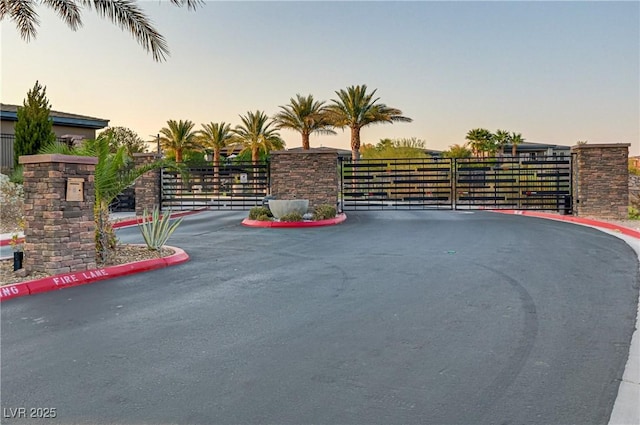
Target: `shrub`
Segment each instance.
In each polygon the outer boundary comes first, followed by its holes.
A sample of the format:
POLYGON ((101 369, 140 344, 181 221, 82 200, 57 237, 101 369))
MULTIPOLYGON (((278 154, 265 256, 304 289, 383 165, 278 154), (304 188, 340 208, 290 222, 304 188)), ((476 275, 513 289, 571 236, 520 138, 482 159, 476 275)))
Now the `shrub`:
POLYGON ((283 222, 294 222, 303 221, 303 215, 298 212, 291 212, 293 213, 286 214, 280 217, 280 221, 283 222))
POLYGON ((634 220, 640 220, 640 210, 632 206, 629 206, 628 209, 628 215, 629 219, 634 220))
POLYGON ((266 214, 260 214, 256 219, 256 220, 261 221, 271 221, 272 219, 272 217, 271 217, 266 214))
POLYGON ((138 225, 147 246, 150 250, 159 251, 179 225, 183 219, 181 218, 170 224, 171 210, 168 211, 160 217, 159 207, 155 207, 150 219, 145 208, 142 219, 142 223, 138 225))
POLYGON ((267 207, 260 206, 256 206, 256 207, 251 208, 249 212, 249 219, 256 220, 260 220, 260 216, 267 216, 267 218, 269 218, 273 217, 273 216, 270 211, 267 207))
POLYGON ((336 215, 336 208, 330 205, 326 204, 322 204, 315 207, 313 217, 314 220, 322 220, 334 218, 336 215))

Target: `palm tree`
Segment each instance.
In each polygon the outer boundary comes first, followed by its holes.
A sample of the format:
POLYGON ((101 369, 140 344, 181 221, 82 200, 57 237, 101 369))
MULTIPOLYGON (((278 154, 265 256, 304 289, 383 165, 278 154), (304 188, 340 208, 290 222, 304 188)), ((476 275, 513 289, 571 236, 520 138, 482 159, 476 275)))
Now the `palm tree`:
POLYGON ((161 146, 165 149, 175 152, 175 159, 177 163, 181 163, 183 158, 183 153, 185 150, 200 149, 200 145, 196 142, 196 133, 192 131, 195 124, 191 120, 181 121, 170 120, 166 122, 169 127, 165 127, 160 130, 161 137, 160 138, 161 146))
POLYGON ((199 131, 196 137, 197 142, 204 148, 209 148, 213 150, 213 158, 214 176, 213 180, 214 186, 214 191, 217 191, 219 179, 219 166, 222 149, 226 148, 233 140, 233 134, 231 130, 230 125, 224 122, 218 123, 212 122, 208 124, 202 124, 202 130, 199 131))
POLYGON ((411 118, 402 116, 402 111, 398 109, 389 107, 381 103, 377 103, 380 98, 374 98, 377 89, 367 94, 367 85, 350 86, 345 90, 336 91, 338 99, 332 99, 333 104, 326 107, 329 122, 334 126, 340 128, 349 127, 351 131, 351 140, 352 160, 357 161, 360 155, 359 151, 360 147, 360 132, 361 128, 370 124, 401 122, 412 122, 411 118))
POLYGON ((511 143, 512 147, 512 156, 516 158, 517 152, 517 146, 522 143, 526 141, 525 140, 520 133, 518 133, 512 132, 509 137, 509 142, 511 143))
MULTIPOLYGON (((81 8, 94 9, 101 18, 107 18, 124 30, 128 31, 145 50, 152 53, 153 59, 159 62, 165 60, 170 53, 165 39, 151 24, 148 18, 137 4, 130 0, 1 0, 0 5, 0 21, 7 18, 15 24, 22 38, 27 42, 37 37, 38 15, 35 9, 36 5, 43 4, 54 10, 67 25, 74 31, 82 27, 81 8)), ((186 6, 191 10, 195 10, 204 1, 200 0, 170 0, 173 4, 179 7, 186 6)))
POLYGON ((262 111, 253 112, 249 111, 245 116, 240 116, 242 124, 236 126, 232 131, 236 138, 243 148, 241 153, 251 151, 251 159, 254 164, 258 163, 260 150, 266 153, 271 151, 284 148, 284 143, 275 127, 276 123, 272 120, 262 111))
POLYGON ((510 134, 508 131, 502 130, 497 130, 495 134, 493 134, 493 142, 496 148, 500 151, 501 156, 504 152, 504 147, 509 143, 510 139, 510 134))
POLYGON ((484 158, 484 153, 491 150, 492 144, 493 134, 488 130, 481 128, 477 128, 475 129, 469 130, 465 138, 473 151, 475 156, 478 157, 480 152, 482 152, 484 158))
POLYGON ((314 100, 312 94, 305 97, 297 94, 296 99, 290 98, 290 104, 286 106, 278 106, 283 110, 274 116, 278 129, 290 129, 299 132, 302 136, 302 148, 306 150, 310 149, 310 144, 309 140, 312 133, 335 135, 337 133, 331 129, 325 113, 325 109, 324 102, 314 100))

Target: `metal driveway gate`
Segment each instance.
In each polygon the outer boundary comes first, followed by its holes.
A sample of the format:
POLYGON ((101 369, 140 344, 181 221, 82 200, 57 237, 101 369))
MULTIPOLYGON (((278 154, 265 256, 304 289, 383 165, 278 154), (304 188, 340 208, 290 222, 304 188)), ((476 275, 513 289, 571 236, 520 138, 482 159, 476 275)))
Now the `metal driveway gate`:
POLYGON ((354 162, 350 159, 340 159, 340 199, 344 211, 379 209, 527 209, 563 211, 571 214, 572 172, 571 157, 555 156, 539 156, 534 158, 505 157, 481 158, 369 159, 354 162))
POLYGON ((201 208, 218 209, 230 209, 247 210, 262 203, 262 199, 268 194, 269 182, 269 163, 234 162, 221 164, 217 167, 205 166, 188 169, 185 175, 174 169, 163 168, 161 173, 162 201, 162 209, 189 210, 201 208))
POLYGON ((521 209, 552 210, 570 212, 571 204, 572 171, 570 157, 540 156, 533 158, 504 157, 500 158, 459 158, 454 161, 455 189, 456 196, 455 209, 521 209))
POLYGON ((343 210, 394 209, 452 209, 452 163, 450 159, 425 158, 397 159, 371 159, 354 162, 347 158, 340 158, 339 165, 341 188, 340 197, 343 210))

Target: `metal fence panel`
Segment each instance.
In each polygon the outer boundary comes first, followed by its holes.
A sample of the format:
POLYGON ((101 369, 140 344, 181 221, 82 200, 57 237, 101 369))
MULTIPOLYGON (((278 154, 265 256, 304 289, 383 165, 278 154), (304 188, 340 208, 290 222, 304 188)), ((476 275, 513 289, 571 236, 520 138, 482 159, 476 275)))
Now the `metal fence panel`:
POLYGON ((571 195, 572 174, 570 158, 550 156, 532 159, 507 157, 501 158, 459 158, 454 161, 455 191, 455 209, 516 209, 561 210, 571 195))
POLYGON ((340 162, 341 192, 340 196, 342 209, 346 211, 353 210, 418 209, 452 209, 451 160, 446 158, 376 159, 360 160, 356 162, 345 158, 340 162))
POLYGON ((217 209, 233 209, 246 210, 261 204, 264 197, 268 194, 269 184, 269 163, 234 162, 221 164, 217 167, 207 166, 189 168, 186 175, 175 169, 164 168, 161 173, 162 185, 162 209, 189 210, 202 208, 217 209))

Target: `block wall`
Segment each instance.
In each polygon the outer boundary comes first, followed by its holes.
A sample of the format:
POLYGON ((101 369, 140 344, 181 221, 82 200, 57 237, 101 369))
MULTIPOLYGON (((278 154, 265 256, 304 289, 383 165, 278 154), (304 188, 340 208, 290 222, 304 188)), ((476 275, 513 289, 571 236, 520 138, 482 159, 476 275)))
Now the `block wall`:
POLYGON ((339 186, 337 158, 337 152, 311 149, 302 151, 277 151, 271 153, 270 176, 270 182, 271 194, 278 199, 309 199, 309 210, 321 204, 328 204, 337 207, 339 186))
MULTIPOLYGON (((161 172, 159 168, 146 173, 137 179, 134 186, 135 190, 135 211, 136 215, 143 215, 145 208, 149 212, 153 210, 156 206, 160 207, 161 199, 161 172)), ((138 166, 150 164, 159 159, 158 154, 138 153, 133 154, 135 165, 138 166)))
POLYGON ((25 255, 23 265, 27 275, 35 271, 56 274, 95 269, 96 265, 94 208, 95 195, 94 181, 96 158, 61 155, 35 155, 19 157, 23 167, 25 202, 25 241, 24 245, 25 255), (81 200, 67 200, 67 188, 70 178, 82 179, 81 200))
POLYGON ((628 215, 629 192, 628 153, 629 144, 585 144, 572 147, 574 158, 573 168, 574 172, 573 190, 574 194, 574 215, 608 219, 625 219, 628 215))

